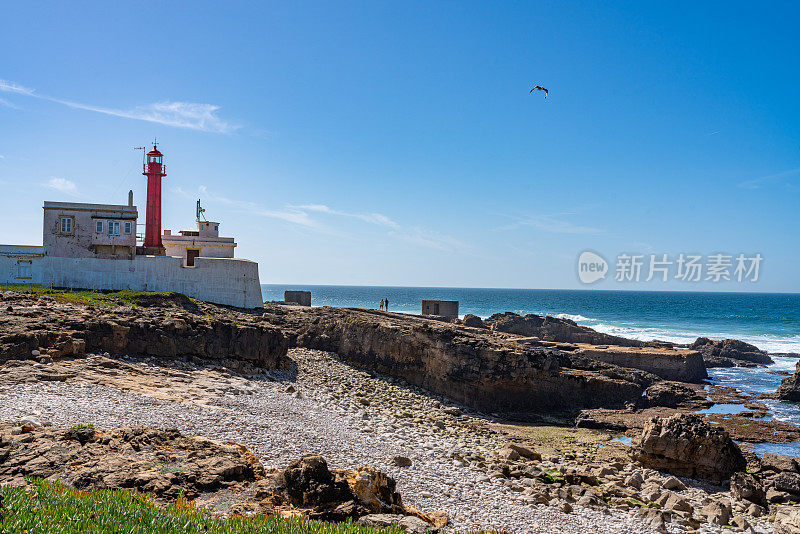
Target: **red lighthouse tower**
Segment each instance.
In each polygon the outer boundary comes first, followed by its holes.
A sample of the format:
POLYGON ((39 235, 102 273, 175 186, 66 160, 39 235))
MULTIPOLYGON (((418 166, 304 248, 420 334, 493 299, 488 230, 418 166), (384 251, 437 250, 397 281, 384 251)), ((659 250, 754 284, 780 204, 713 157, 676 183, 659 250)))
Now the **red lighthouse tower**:
POLYGON ((163 155, 154 143, 153 149, 146 154, 146 160, 143 175, 148 177, 147 186, 146 223, 144 240, 143 244, 146 249, 150 249, 147 253, 163 253, 164 249, 161 237, 161 179, 166 175, 163 163, 163 155), (158 252, 152 249, 159 249, 158 252))

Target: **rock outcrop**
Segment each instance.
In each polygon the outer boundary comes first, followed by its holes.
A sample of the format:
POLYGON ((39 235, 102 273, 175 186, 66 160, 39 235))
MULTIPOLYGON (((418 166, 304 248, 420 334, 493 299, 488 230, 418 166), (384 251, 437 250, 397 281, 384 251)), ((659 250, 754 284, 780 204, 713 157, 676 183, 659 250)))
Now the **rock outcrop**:
POLYGON ((796 534, 800 533, 800 509, 796 506, 780 506, 776 511, 773 534, 796 534))
POLYGON ((695 415, 678 414, 667 418, 654 418, 646 424, 642 433, 632 444, 635 458, 641 465, 651 468, 666 471, 676 475, 707 480, 716 483, 729 479, 735 472, 744 470, 746 462, 741 452, 725 430, 719 427, 714 427, 695 415))
POLYGON ((146 295, 134 306, 97 306, 58 302, 51 299, 6 291, 2 296, 4 327, 0 333, 0 362, 16 359, 57 358, 90 352, 120 355, 148 355, 167 358, 195 358, 217 361, 229 367, 287 368, 290 364, 286 356, 289 343, 280 329, 260 321, 258 315, 221 308, 228 313, 220 317, 215 313, 220 307, 192 301, 182 295, 146 295))
POLYGON ((774 363, 767 353, 750 344, 738 340, 728 339, 713 341, 707 338, 700 337, 689 347, 701 353, 707 367, 752 367, 774 363))
POLYGON ((466 314, 462 320, 462 323, 464 326, 476 328, 486 328, 485 324, 481 318, 475 315, 470 314, 466 314))
POLYGON ((595 345, 612 345, 632 347, 646 346, 644 342, 601 333, 587 327, 577 325, 573 320, 532 314, 521 316, 512 312, 506 312, 493 315, 483 322, 492 330, 526 336, 533 336, 545 341, 572 343, 581 343, 595 345))
POLYGON ((653 407, 666 407, 670 408, 687 407, 697 408, 714 405, 712 401, 707 400, 706 395, 701 391, 683 383, 671 381, 662 381, 654 384, 646 389, 646 406, 653 407))
POLYGON ((775 395, 779 399, 796 402, 800 402, 800 361, 797 362, 795 374, 783 379, 775 395))
POLYGON ((584 407, 619 406, 638 401, 645 387, 658 380, 655 376, 641 371, 614 366, 586 357, 546 347, 533 347, 487 332, 482 332, 419 317, 348 308, 313 308, 271 307, 268 312, 275 315, 270 320, 291 332, 297 346, 334 352, 345 361, 361 369, 399 378, 480 410, 523 416, 530 413, 571 412, 584 407))
POLYGON ((579 345, 573 353, 582 355, 611 364, 629 368, 639 369, 653 374, 665 380, 697 383, 709 377, 703 359, 698 352, 665 347, 628 347, 604 345, 596 346, 589 346, 579 345))
POLYGON ((195 499, 205 492, 221 489, 240 490, 266 475, 259 461, 243 446, 230 442, 219 442, 201 438, 185 437, 176 430, 166 430, 149 427, 130 427, 115 429, 110 432, 96 431, 90 427, 63 429, 37 428, 28 433, 17 434, 11 424, 0 424, 0 481, 24 485, 27 476, 56 480, 79 489, 126 489, 149 493, 164 501, 175 499, 182 493, 189 499, 195 499))
POLYGON ((239 505, 235 511, 260 514, 291 510, 296 510, 313 519, 339 521, 371 514, 407 514, 400 495, 396 492, 394 480, 371 467, 360 467, 355 470, 330 470, 325 459, 317 455, 307 455, 290 463, 285 469, 270 473, 256 485, 254 499, 239 505))
POLYGON ((732 497, 737 500, 743 500, 751 502, 764 507, 768 506, 766 495, 763 485, 754 475, 744 472, 737 472, 732 475, 730 483, 730 488, 732 497))
POLYGON ((671 344, 662 342, 644 342, 601 333, 587 327, 579 326, 572 320, 530 314, 523 316, 510 312, 495 314, 486 320, 485 324, 495 332, 501 332, 519 336, 518 342, 531 346, 550 346, 599 361, 623 367, 642 370, 666 380, 698 382, 708 377, 702 357, 697 352, 684 349, 676 349, 671 344))
POLYGON ((171 502, 180 495, 203 506, 235 514, 273 514, 304 515, 312 519, 343 521, 373 514, 392 514, 397 517, 413 516, 421 521, 410 522, 423 532, 422 523, 432 530, 447 523, 447 517, 440 514, 424 514, 405 506, 392 478, 371 467, 361 466, 356 469, 330 470, 324 458, 307 454, 281 470, 265 470, 258 460, 245 446, 232 442, 219 442, 200 437, 187 437, 175 430, 165 430, 152 427, 125 427, 106 432, 87 427, 64 429, 34 428, 31 432, 20 433, 20 427, 0 423, 0 483, 26 485, 26 477, 38 477, 53 481, 57 479, 69 486, 84 490, 109 489, 133 490, 151 494, 161 503, 171 502))

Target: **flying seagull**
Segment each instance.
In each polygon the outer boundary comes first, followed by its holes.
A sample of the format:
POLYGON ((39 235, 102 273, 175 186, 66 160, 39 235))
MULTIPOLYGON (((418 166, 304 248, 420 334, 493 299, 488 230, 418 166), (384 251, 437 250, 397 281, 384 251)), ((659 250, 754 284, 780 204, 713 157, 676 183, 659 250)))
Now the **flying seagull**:
POLYGON ((537 85, 538 86, 534 86, 530 91, 531 94, 534 90, 544 91, 545 95, 545 100, 547 97, 548 91, 549 90, 545 88, 537 85))

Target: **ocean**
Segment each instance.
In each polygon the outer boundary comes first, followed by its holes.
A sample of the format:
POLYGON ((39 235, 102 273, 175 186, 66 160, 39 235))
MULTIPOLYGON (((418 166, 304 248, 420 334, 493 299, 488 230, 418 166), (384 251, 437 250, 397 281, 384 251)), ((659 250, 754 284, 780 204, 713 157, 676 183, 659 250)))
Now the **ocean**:
POLYGON ((303 289, 312 291, 312 303, 316 306, 344 306, 378 308, 381 298, 388 298, 391 311, 421 313, 421 299, 459 300, 460 314, 473 314, 484 318, 496 313, 509 311, 521 314, 532 313, 567 318, 602 332, 643 340, 657 339, 679 343, 692 343, 699 335, 714 339, 733 338, 748 342, 772 353, 800 353, 800 294, 780 294, 564 290, 347 286, 308 286, 262 285, 263 300, 282 300, 284 289, 303 289))
MULTIPOLYGON (((672 292, 565 290, 416 287, 342 286, 317 285, 262 285, 263 300, 282 300, 284 290, 311 290, 313 306, 337 306, 377 308, 381 299, 388 298, 390 311, 420 314, 422 299, 459 300, 459 314, 472 314, 485 318, 493 314, 509 311, 521 314, 532 313, 567 318, 601 332, 642 340, 660 340, 678 343, 690 343, 700 336, 716 339, 733 338, 750 343, 772 354, 792 353, 800 355, 800 294, 672 292)), ((732 387, 753 395, 775 392, 783 376, 768 371, 794 372, 797 356, 773 356, 775 363, 765 368, 710 369, 711 382, 732 387)), ((800 424, 800 404, 767 400, 773 418, 800 424)), ((800 456, 800 442, 794 444, 756 447, 759 452, 771 451, 800 456)))

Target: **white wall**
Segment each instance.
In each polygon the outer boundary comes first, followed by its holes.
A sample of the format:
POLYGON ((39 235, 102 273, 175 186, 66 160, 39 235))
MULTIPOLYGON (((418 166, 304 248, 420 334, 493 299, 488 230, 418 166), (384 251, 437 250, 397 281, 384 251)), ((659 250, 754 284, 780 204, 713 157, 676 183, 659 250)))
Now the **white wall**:
POLYGON ((168 241, 162 236, 163 244, 165 248, 165 254, 168 256, 174 256, 186 259, 187 252, 187 248, 199 249, 201 257, 226 258, 234 258, 234 244, 217 244, 210 242, 203 241, 195 244, 191 243, 176 243, 168 241))
POLYGON ((248 308, 254 308, 263 306, 257 263, 245 259, 197 258, 194 267, 184 267, 182 258, 163 256, 137 256, 132 260, 120 259, 114 260, 90 258, 32 257, 32 280, 16 280, 17 260, 21 258, 19 254, 4 253, 0 249, 0 282, 23 283, 39 283, 46 286, 97 289, 149 291, 173 291, 201 300, 219 304, 248 308))
POLYGON ((0 283, 40 283, 41 277, 42 261, 44 253, 44 248, 39 246, 9 245, 0 245, 0 283), (19 262, 29 262, 30 270, 30 278, 20 278, 19 262))

